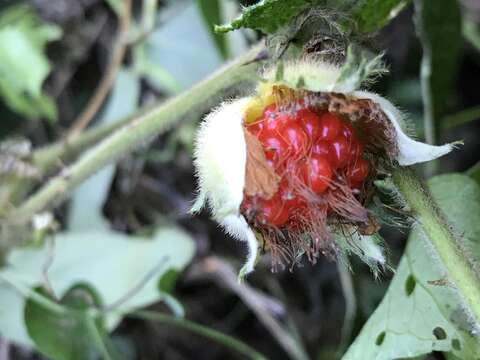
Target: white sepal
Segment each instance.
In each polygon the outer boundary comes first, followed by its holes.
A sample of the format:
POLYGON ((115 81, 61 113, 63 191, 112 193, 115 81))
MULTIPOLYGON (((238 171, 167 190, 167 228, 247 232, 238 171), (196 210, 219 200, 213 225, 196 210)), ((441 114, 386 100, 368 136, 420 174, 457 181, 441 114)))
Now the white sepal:
POLYGON ((226 102, 207 115, 197 134, 194 155, 194 161, 198 180, 199 192, 195 203, 190 212, 197 212, 207 203, 214 219, 225 228, 228 233, 238 240, 245 241, 248 247, 248 259, 241 272, 245 275, 253 270, 257 253, 257 241, 255 235, 240 212, 240 206, 243 200, 243 193, 245 181, 246 159, 247 155, 243 126, 243 115, 250 98, 244 98, 229 102, 226 102))
POLYGON ((199 185, 199 192, 197 200, 191 212, 199 211, 207 202, 214 218, 218 221, 230 214, 238 214, 243 197, 243 192, 245 180, 246 156, 246 144, 244 136, 242 121, 244 110, 250 98, 244 98, 230 102, 225 102, 206 116, 197 133, 194 155, 194 162, 199 185))
POLYGON ((254 270, 254 268, 258 252, 258 243, 256 237, 254 233, 247 223, 244 217, 241 214, 235 215, 232 214, 225 217, 220 223, 231 236, 241 241, 245 241, 247 244, 247 248, 248 252, 246 261, 239 273, 239 278, 241 281, 243 277, 254 270))
POLYGON ((405 134, 405 133, 402 129, 402 125, 404 122, 404 116, 391 102, 376 94, 364 91, 356 91, 351 94, 356 98, 361 99, 369 99, 378 104, 387 117, 391 122, 394 127, 396 134, 396 141, 399 151, 397 159, 396 159, 401 166, 406 166, 429 161, 440 157, 448 153, 453 150, 454 146, 453 144, 447 144, 440 146, 435 146, 414 140, 405 134))

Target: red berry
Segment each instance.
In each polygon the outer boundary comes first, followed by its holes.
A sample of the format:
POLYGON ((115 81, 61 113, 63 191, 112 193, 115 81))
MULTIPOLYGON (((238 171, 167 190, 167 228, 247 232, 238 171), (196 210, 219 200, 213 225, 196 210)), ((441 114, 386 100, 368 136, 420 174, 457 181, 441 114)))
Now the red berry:
POLYGON ((272 160, 276 162, 283 159, 288 155, 289 149, 289 145, 283 138, 274 135, 270 133, 266 134, 264 130, 260 135, 259 139, 262 144, 264 148, 265 155, 268 160, 272 160))
POLYGON ((308 138, 306 133, 298 123, 293 122, 289 122, 283 127, 281 131, 281 135, 285 141, 289 144, 290 148, 290 155, 296 157, 302 152, 306 152, 307 147, 308 143, 308 138))
POLYGON ((304 199, 302 198, 292 190, 289 186, 289 184, 284 181, 280 184, 278 192, 285 205, 289 211, 290 212, 294 211, 293 212, 304 204, 304 199))
POLYGON ((338 136, 340 132, 342 127, 342 123, 340 119, 331 113, 327 112, 320 117, 320 139, 330 141, 334 139, 338 136))
POLYGON ((289 210, 277 192, 271 199, 267 200, 260 200, 258 204, 259 206, 259 218, 260 222, 267 225, 280 226, 284 225, 288 221, 289 215, 289 210))
POLYGON ((314 154, 327 156, 328 158, 330 151, 330 143, 325 141, 320 140, 315 143, 312 148, 312 153, 314 154))
POLYGON ((263 117, 266 119, 271 117, 275 117, 275 116, 277 113, 277 108, 275 104, 271 104, 266 107, 263 112, 263 117))
POLYGON ((330 143, 330 150, 329 154, 330 160, 332 165, 335 169, 344 167, 347 164, 350 157, 350 150, 349 141, 343 136, 341 135, 336 138, 330 143))
POLYGON ((349 178, 352 183, 359 183, 363 181, 368 175, 369 171, 369 165, 368 161, 362 158, 358 158, 348 169, 347 173, 349 178))
POLYGON ((257 136, 262 130, 264 127, 264 122, 263 118, 259 118, 254 122, 247 125, 247 128, 252 134, 257 136))
POLYGON ((309 137, 311 142, 315 142, 315 141, 320 135, 320 120, 318 116, 312 111, 308 109, 302 109, 297 112, 296 117, 300 123, 303 127, 306 133, 309 137))
POLYGON ((352 159, 356 159, 361 157, 363 153, 363 146, 361 142, 356 139, 357 138, 352 137, 351 139, 350 137, 350 158, 352 159))
POLYGON ((331 179, 332 175, 332 170, 329 162, 326 157, 319 155, 314 154, 301 165, 299 170, 302 178, 305 183, 313 192, 318 193, 322 193, 327 189, 331 179))
POLYGON ((354 137, 356 133, 354 128, 351 123, 345 122, 343 122, 340 133, 345 137, 348 138, 354 137))

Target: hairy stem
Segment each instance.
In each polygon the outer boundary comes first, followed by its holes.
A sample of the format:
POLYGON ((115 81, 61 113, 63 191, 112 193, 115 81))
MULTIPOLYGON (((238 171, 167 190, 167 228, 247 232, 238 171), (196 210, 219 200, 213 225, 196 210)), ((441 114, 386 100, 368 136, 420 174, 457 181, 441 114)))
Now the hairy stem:
POLYGON ((32 162, 42 173, 46 173, 52 170, 56 165, 64 163, 100 141, 118 129, 124 126, 133 120, 134 118, 139 116, 139 113, 134 116, 130 116, 122 120, 89 129, 75 137, 71 139, 65 139, 39 148, 34 151, 32 155, 32 162))
POLYGON ((401 194, 425 232, 438 255, 447 272, 449 279, 456 287, 469 308, 477 324, 480 324, 480 280, 476 274, 472 265, 469 261, 462 246, 457 236, 453 233, 445 216, 434 201, 423 183, 410 168, 399 168, 393 172, 393 180, 401 194))
POLYGON ((155 321, 181 328, 213 340, 239 352, 249 359, 261 360, 266 359, 263 355, 258 352, 244 343, 234 338, 223 333, 202 325, 190 321, 186 319, 174 317, 172 316, 156 312, 142 310, 129 313, 128 316, 139 318, 151 321, 155 321))
POLYGON ((141 144, 147 143, 159 134, 165 131, 192 110, 206 103, 223 90, 244 81, 255 78, 258 64, 252 61, 260 50, 257 46, 245 56, 230 64, 202 82, 185 92, 152 109, 146 113, 134 118, 88 151, 72 165, 64 169, 59 175, 55 176, 17 208, 8 213, 8 220, 14 223, 23 223, 29 220, 32 216, 64 198, 83 181, 106 165, 113 162, 126 153, 134 149, 141 144))

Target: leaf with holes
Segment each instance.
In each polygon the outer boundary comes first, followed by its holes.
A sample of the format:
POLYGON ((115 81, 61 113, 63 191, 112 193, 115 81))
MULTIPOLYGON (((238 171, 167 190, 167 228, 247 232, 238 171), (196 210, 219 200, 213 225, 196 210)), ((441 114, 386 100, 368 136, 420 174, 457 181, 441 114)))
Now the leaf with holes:
MULTIPOLYGON (((386 295, 346 354, 343 360, 358 359, 388 359, 419 356, 434 351, 452 352, 456 356, 462 359, 474 359, 480 352, 480 345, 477 338, 472 335, 474 330, 455 290, 448 281, 444 270, 436 259, 433 250, 429 248, 420 229, 416 228, 411 233, 406 250, 386 295)), ((480 255, 480 245, 477 241, 480 237, 480 187, 469 177, 458 174, 451 174, 434 177, 429 183, 431 191, 449 219, 463 235, 463 239, 471 254, 480 255)))

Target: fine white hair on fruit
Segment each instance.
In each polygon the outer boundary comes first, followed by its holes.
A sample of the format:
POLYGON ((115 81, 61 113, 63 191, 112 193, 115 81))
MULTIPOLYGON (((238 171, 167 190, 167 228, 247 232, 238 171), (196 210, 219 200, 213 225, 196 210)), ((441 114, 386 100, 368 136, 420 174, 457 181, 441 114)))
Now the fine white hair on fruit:
POLYGON ((243 275, 252 271, 257 254, 257 241, 255 235, 240 212, 240 206, 243 200, 243 193, 245 182, 246 160, 247 155, 243 126, 243 116, 245 109, 251 98, 243 98, 222 104, 206 116, 198 131, 195 144, 194 159, 199 190, 197 199, 190 212, 199 212, 203 206, 207 204, 215 220, 224 227, 226 231, 235 238, 246 242, 248 247, 248 257, 247 262, 242 270, 243 275))
POLYGON ((440 146, 431 145, 414 140, 405 134, 402 129, 403 115, 391 102, 380 96, 374 93, 363 91, 354 91, 351 95, 360 99, 369 99, 378 104, 384 113, 391 122, 394 127, 396 134, 396 141, 399 151, 398 157, 396 159, 401 166, 406 166, 433 160, 446 154, 453 150, 454 146, 453 144, 447 144, 440 146))

